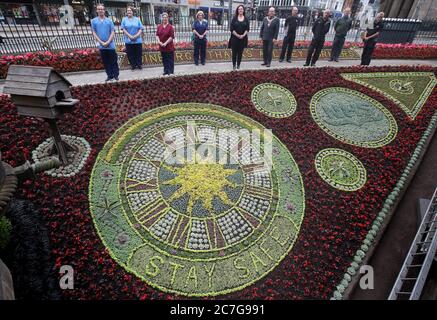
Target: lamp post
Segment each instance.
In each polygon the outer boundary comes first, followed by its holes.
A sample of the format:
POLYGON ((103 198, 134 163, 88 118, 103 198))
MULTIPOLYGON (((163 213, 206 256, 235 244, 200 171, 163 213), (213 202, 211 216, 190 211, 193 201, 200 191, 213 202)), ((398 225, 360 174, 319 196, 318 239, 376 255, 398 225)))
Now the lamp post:
POLYGON ((228 26, 232 25, 231 24, 232 14, 232 0, 228 0, 228 26))

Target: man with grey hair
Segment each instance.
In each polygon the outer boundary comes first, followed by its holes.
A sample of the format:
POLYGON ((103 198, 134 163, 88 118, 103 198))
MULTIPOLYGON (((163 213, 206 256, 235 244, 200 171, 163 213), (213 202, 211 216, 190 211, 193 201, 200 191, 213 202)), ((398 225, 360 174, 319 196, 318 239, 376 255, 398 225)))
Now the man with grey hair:
POLYGON ((343 12, 343 16, 339 19, 338 19, 334 25, 335 35, 332 46, 331 55, 329 61, 334 61, 338 62, 341 52, 343 48, 346 36, 348 32, 352 26, 352 19, 350 18, 351 10, 350 8, 346 8, 343 12))
POLYGON ((323 15, 316 20, 313 25, 312 30, 313 34, 313 38, 309 47, 307 56, 305 66, 315 66, 325 42, 325 34, 329 31, 331 23, 330 16, 331 12, 327 9, 323 11, 323 15))
POLYGON ((264 63, 261 65, 265 65, 266 67, 270 67, 271 62, 273 54, 273 49, 274 41, 276 41, 279 33, 279 19, 275 15, 275 7, 270 7, 268 12, 268 16, 264 18, 261 28, 260 33, 260 37, 263 41, 263 55, 264 63))
POLYGON ((291 15, 286 19, 285 24, 286 34, 284 38, 280 57, 279 62, 283 62, 286 52, 286 61, 290 63, 296 35, 296 31, 299 25, 298 11, 298 7, 293 7, 292 10, 291 15))

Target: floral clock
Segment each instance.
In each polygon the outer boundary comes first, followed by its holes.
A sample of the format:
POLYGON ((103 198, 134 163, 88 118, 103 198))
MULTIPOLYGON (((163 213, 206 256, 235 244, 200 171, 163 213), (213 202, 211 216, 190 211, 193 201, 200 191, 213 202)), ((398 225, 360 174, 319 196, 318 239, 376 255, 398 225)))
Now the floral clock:
POLYGON ((291 249, 298 235, 304 214, 304 189, 301 175, 296 163, 287 148, 257 122, 233 111, 213 105, 188 103, 171 105, 155 109, 130 120, 113 135, 99 154, 91 176, 90 195, 91 210, 95 225, 102 240, 115 260, 125 268, 156 288, 188 296, 208 296, 228 293, 249 286, 266 275, 279 264, 291 249), (260 145, 247 135, 238 133, 259 132, 260 145), (229 146, 236 147, 237 153, 217 141, 223 138, 224 133, 229 146))

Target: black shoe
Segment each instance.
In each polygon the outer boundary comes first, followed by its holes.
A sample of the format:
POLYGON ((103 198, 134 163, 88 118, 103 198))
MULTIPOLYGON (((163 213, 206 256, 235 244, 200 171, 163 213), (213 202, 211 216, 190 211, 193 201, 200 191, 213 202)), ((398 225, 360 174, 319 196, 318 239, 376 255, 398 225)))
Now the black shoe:
POLYGON ((260 65, 264 66, 268 64, 267 63, 263 63, 260 65))
POLYGON ((142 66, 138 66, 136 67, 140 70, 142 70, 142 66))
POLYGON ((240 66, 237 66, 237 70, 240 70, 240 66))
POLYGON ((116 80, 114 81, 119 81, 119 77, 117 76, 113 78, 116 80))
POLYGON ((136 69, 135 65, 134 67, 133 65, 131 68, 132 71, 136 69))
POLYGON ((279 59, 279 62, 283 62, 285 60, 283 59, 279 59))
POLYGON ((327 61, 331 62, 334 61, 334 60, 335 59, 331 58, 327 61))
POLYGON ((236 66, 234 64, 233 69, 234 70, 236 70, 236 66))
POLYGON ((194 64, 197 66, 200 64, 196 63, 194 64))
POLYGON ((339 62, 339 60, 338 59, 334 59, 335 62, 339 62))
POLYGON ((311 67, 315 67, 315 63, 313 63, 312 62, 311 67))
POLYGON ((200 64, 202 64, 204 67, 205 63, 206 62, 204 62, 200 64))
POLYGON ((270 64, 267 64, 266 67, 270 67, 270 64))
POLYGON ((107 77, 105 81, 106 82, 108 82, 112 80, 112 78, 108 77, 107 77))
POLYGON ((306 63, 302 66, 306 67, 310 65, 309 64, 306 63))
POLYGON ((289 63, 291 63, 291 59, 289 59, 285 60, 289 63))

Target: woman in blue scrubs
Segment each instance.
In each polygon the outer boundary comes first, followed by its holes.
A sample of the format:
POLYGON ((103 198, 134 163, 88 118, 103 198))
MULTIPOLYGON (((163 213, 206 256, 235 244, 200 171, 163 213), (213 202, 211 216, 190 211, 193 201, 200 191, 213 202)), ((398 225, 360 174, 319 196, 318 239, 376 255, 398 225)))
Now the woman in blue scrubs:
POLYGON ((127 16, 122 19, 121 28, 124 34, 124 39, 126 47, 126 51, 131 68, 133 70, 137 68, 142 70, 142 33, 144 28, 139 18, 134 16, 132 8, 128 7, 126 12, 127 16))

